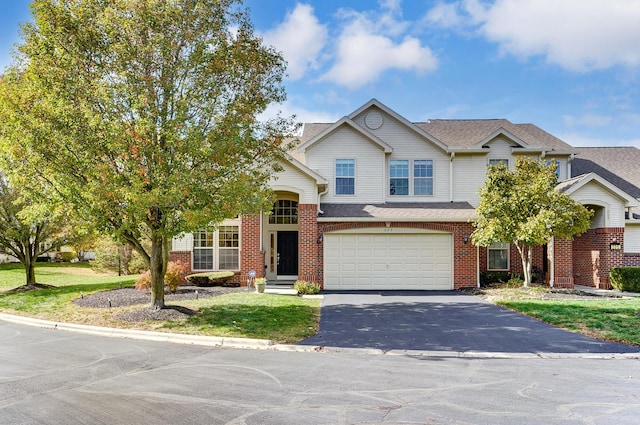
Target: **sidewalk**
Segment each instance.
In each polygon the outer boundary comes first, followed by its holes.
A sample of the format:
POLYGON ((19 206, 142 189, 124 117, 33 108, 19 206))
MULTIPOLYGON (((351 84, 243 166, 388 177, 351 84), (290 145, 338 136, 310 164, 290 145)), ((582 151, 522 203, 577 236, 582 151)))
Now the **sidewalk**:
POLYGON ((640 297, 640 293, 627 292, 623 292, 613 289, 600 289, 592 287, 585 286, 579 285, 575 285, 573 289, 587 293, 598 296, 609 297, 613 296, 614 297, 640 297))

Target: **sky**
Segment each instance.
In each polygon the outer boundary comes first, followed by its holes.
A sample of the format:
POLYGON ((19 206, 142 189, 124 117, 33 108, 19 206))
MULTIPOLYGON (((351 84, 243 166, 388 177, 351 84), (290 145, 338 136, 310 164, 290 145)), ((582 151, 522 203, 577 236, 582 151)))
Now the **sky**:
MULTIPOLYGON (((302 122, 333 122, 352 112, 374 97, 409 120, 505 118, 515 123, 533 123, 574 146, 640 146, 640 0, 278 0, 245 0, 256 32, 283 54, 288 63, 286 80, 287 102, 271 109, 294 115, 302 122)), ((12 47, 19 41, 19 23, 30 19, 29 0, 3 0, 0 5, 0 70, 10 64, 12 47)))

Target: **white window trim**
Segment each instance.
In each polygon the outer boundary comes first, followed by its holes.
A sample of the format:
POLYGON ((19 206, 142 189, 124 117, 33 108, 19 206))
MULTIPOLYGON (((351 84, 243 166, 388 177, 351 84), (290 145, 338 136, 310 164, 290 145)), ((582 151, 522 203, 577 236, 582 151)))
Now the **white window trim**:
POLYGON ((498 242, 487 247, 487 271, 509 271, 511 264, 510 253, 511 249, 510 248, 510 244, 498 242), (501 250, 507 250, 507 268, 503 269, 491 268, 490 265, 490 255, 489 255, 492 250, 498 251, 501 250), (501 246, 498 248, 497 246, 501 246))
POLYGON ((432 159, 424 158, 410 159, 394 158, 389 160, 387 167, 387 187, 386 196, 394 198, 396 197, 401 198, 411 197, 426 198, 431 198, 436 196, 436 161, 432 159), (409 165, 408 175, 408 195, 403 195, 391 194, 391 173, 390 169, 391 165, 391 161, 408 161, 409 165), (418 177, 418 179, 431 179, 432 183, 432 194, 428 195, 415 195, 415 161, 431 161, 432 169, 432 177, 418 177))
MULTIPOLYGON (((339 157, 334 159, 333 163, 334 183, 334 189, 333 191, 335 196, 340 197, 355 197, 357 193, 357 182, 356 178, 357 174, 357 158, 351 158, 339 157), (337 160, 352 160, 354 164, 354 174, 353 178, 354 186, 354 194, 337 194, 337 181, 338 177, 336 171, 337 160)), ((344 176, 339 178, 345 178, 344 176)), ((348 178, 350 177, 345 177, 348 178)))
POLYGON ((487 161, 487 166, 495 165, 499 165, 503 163, 509 168, 510 166, 510 162, 509 158, 488 158, 487 161), (492 165, 492 161, 493 161, 498 163, 493 164, 492 165))
MULTIPOLYGON (((195 248, 195 234, 194 236, 194 240, 192 248, 191 263, 191 270, 195 272, 214 271, 218 271, 220 263, 219 254, 220 256, 219 235, 219 229, 217 228, 214 232, 210 232, 214 234, 213 239, 213 247, 199 248, 195 248), (196 269, 194 266, 194 261, 195 257, 193 253, 197 249, 210 249, 213 253, 213 269, 196 269)), ((240 271, 242 266, 241 263, 242 236, 241 219, 234 219, 232 220, 226 220, 219 224, 219 227, 228 226, 236 226, 238 229, 238 268, 233 270, 229 269, 225 269, 224 271, 240 271)))

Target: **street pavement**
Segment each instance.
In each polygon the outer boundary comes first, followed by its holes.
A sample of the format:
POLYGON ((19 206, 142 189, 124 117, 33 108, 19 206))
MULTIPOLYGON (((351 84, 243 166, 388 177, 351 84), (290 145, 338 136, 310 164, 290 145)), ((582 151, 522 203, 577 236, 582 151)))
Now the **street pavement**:
POLYGON ((452 291, 355 291, 351 292, 329 292, 324 295, 319 333, 298 343, 300 345, 360 348, 374 348, 382 350, 409 350, 455 352, 520 353, 640 353, 640 347, 598 340, 560 329, 496 305, 480 298, 452 291))
POLYGON ((424 424, 559 425, 596 424, 636 425, 640 416, 640 368, 637 358, 535 358, 457 358, 453 352, 450 357, 406 354, 386 355, 359 354, 355 351, 336 352, 245 350, 98 336, 30 326, 0 321, 0 421, 3 425, 26 424, 198 424, 270 425, 295 424, 424 424))

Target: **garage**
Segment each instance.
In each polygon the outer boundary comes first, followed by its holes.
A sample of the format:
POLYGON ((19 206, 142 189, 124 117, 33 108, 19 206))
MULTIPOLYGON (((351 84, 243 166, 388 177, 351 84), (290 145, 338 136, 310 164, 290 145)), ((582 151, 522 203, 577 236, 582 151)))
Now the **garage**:
POLYGON ((328 290, 448 290, 453 289, 452 244, 452 236, 448 233, 395 233, 400 229, 380 229, 391 233, 324 233, 324 288, 328 290))

